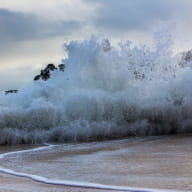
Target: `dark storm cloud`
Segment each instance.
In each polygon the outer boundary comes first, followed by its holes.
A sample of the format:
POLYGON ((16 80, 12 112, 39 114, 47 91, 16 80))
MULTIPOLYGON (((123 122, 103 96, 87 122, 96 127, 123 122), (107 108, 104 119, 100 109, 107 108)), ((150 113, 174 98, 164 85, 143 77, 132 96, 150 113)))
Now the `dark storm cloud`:
POLYGON ((57 21, 50 21, 43 19, 39 18, 32 14, 17 12, 11 11, 7 9, 0 9, 0 41, 7 40, 11 41, 18 40, 29 40, 40 39, 44 39, 51 36, 67 35, 76 30, 80 28, 81 28, 81 24, 79 22, 75 21, 61 21, 63 20, 57 21))
POLYGON ((97 15, 93 21, 94 25, 102 28, 114 30, 143 30, 149 28, 153 25, 160 20, 167 20, 172 19, 173 15, 179 10, 181 1, 171 0, 96 0, 98 1, 90 0, 83 0, 89 3, 97 3, 98 7, 97 11, 97 15))

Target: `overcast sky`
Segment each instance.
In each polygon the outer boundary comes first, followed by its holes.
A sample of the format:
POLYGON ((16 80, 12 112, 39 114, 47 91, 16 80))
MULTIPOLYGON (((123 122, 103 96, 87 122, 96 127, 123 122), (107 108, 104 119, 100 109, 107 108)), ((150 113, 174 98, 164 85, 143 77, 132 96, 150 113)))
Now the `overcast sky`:
POLYGON ((72 39, 83 39, 89 37, 90 35, 99 33, 103 34, 111 39, 129 39, 133 41, 140 42, 148 41, 152 36, 153 32, 163 25, 171 26, 170 30, 175 40, 175 49, 181 50, 192 47, 192 42, 190 38, 192 33, 192 0, 43 0, 39 1, 35 0, 0 0, 0 89, 13 89, 18 88, 32 81, 34 75, 45 65, 50 62, 59 63, 63 56, 63 52, 62 47, 63 43, 72 39))

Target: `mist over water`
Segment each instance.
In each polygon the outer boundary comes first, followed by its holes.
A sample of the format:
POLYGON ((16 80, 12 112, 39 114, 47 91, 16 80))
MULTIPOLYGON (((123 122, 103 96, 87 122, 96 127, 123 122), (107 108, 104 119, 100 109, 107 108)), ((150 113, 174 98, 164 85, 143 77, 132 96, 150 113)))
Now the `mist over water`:
POLYGON ((119 138, 130 136, 187 133, 192 132, 192 55, 188 52, 175 55, 172 52, 172 41, 170 37, 167 33, 159 33, 155 35, 153 46, 149 48, 148 45, 136 46, 129 41, 121 42, 117 46, 113 46, 108 39, 103 39, 99 37, 91 37, 90 39, 82 41, 73 41, 65 45, 65 49, 68 56, 62 62, 66 65, 65 72, 55 71, 51 72, 51 78, 47 81, 35 81, 25 87, 20 89, 18 93, 5 95, 2 91, 0 98, 0 144, 38 143, 49 142, 65 142, 86 141, 106 139, 119 138))

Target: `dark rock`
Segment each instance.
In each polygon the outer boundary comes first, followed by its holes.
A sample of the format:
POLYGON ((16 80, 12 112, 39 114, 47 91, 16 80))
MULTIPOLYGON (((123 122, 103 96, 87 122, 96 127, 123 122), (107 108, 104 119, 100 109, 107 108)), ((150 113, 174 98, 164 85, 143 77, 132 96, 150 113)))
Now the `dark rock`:
POLYGON ((48 64, 46 68, 47 69, 53 71, 57 69, 54 64, 48 64))
POLYGON ((43 69, 45 70, 41 70, 40 77, 41 75, 42 80, 46 80, 50 78, 50 74, 49 69, 43 69))
POLYGON ((34 78, 34 80, 38 80, 42 77, 40 75, 36 75, 34 78))
POLYGON ((13 93, 17 93, 19 91, 17 90, 8 90, 4 92, 6 93, 5 94, 13 93))
POLYGON ((56 67, 55 66, 55 65, 51 63, 49 64, 42 70, 41 70, 40 74, 35 76, 34 79, 35 80, 39 80, 41 79, 45 81, 49 79, 51 75, 50 71, 53 71, 58 69, 59 67, 59 70, 63 72, 64 72, 65 66, 66 65, 62 64, 58 65, 58 68, 56 67))
POLYGON ((59 70, 64 72, 65 66, 64 64, 60 64, 58 65, 59 69, 59 70))

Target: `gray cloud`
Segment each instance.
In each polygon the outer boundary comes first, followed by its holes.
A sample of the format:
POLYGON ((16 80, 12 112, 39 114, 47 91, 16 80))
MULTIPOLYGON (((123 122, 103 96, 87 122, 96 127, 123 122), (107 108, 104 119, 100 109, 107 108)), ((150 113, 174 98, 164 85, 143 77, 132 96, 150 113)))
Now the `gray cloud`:
POLYGON ((96 0, 98 1, 90 0, 83 0, 89 3, 93 3, 97 2, 98 6, 97 15, 93 21, 94 25, 101 28, 117 31, 128 30, 145 30, 156 24, 157 21, 162 20, 162 21, 173 19, 175 14, 180 14, 182 10, 180 5, 187 1, 175 0, 96 0))
POLYGON ((7 9, 0 9, 0 38, 1 42, 4 40, 14 41, 15 40, 25 40, 44 39, 53 36, 67 35, 76 30, 81 28, 81 23, 80 23, 76 21, 61 21, 63 20, 57 21, 50 21, 40 18, 39 18, 32 14, 17 12, 11 11, 7 9))

